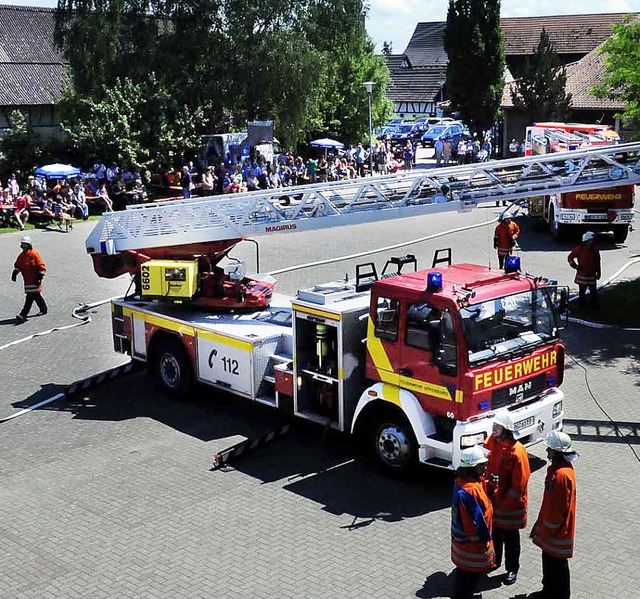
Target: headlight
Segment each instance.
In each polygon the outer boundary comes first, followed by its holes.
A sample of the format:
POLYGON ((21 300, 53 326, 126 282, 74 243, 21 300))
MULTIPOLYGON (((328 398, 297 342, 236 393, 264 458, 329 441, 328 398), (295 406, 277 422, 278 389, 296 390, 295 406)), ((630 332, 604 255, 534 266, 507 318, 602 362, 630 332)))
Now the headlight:
POLYGON ((563 405, 562 401, 557 401, 553 406, 552 415, 554 418, 558 416, 562 413, 562 405, 563 405))
POLYGON ((479 444, 483 444, 486 438, 487 434, 485 431, 474 434, 466 435, 461 436, 460 441, 460 447, 462 448, 471 447, 479 444))

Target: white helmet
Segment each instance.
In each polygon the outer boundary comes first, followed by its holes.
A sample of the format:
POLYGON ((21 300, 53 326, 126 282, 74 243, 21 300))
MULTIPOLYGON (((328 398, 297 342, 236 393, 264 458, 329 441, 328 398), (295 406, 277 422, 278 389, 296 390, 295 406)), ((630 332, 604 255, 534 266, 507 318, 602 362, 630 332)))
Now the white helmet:
POLYGON ((591 241, 593 241, 595 237, 594 233, 592 231, 588 231, 584 233, 582 237, 582 242, 591 241))
POLYGON ((514 424, 513 419, 509 411, 505 408, 496 411, 494 415, 494 422, 502 427, 506 430, 513 432, 514 430, 514 424))
POLYGON ((21 239, 21 244, 28 244, 32 246, 33 245, 31 236, 27 235, 24 235, 21 239))
POLYGON ((460 467, 473 467, 488 462, 487 451, 479 445, 467 448, 461 452, 460 461, 460 467))
POLYGON ((549 448, 553 450, 564 454, 573 453, 572 443, 570 436, 566 433, 558 431, 553 431, 548 434, 545 440, 545 445, 549 448))

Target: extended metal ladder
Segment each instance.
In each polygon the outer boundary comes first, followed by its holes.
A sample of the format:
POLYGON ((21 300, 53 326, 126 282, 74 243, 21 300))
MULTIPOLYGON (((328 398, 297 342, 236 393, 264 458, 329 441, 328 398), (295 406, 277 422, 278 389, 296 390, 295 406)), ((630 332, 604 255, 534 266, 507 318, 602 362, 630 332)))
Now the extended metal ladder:
POLYGON ((128 250, 238 239, 251 236, 309 230, 458 210, 470 210, 480 203, 502 200, 512 201, 532 196, 574 191, 598 189, 640 183, 640 142, 451 167, 420 170, 391 175, 220 196, 171 201, 128 207, 126 211, 105 213, 85 242, 89 253, 116 253, 128 250))

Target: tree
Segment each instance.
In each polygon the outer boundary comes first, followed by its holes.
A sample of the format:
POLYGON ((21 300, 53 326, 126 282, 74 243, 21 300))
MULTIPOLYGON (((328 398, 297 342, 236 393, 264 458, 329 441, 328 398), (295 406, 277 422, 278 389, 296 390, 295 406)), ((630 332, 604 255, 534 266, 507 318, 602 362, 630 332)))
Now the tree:
POLYGON ((629 20, 624 24, 613 24, 613 35, 606 40, 600 49, 600 53, 604 56, 605 72, 602 77, 600 85, 596 86, 593 91, 597 97, 621 100, 624 102, 624 111, 619 115, 627 124, 636 128, 640 128, 640 22, 633 22, 629 20))
POLYGON ((504 86, 505 57, 503 39, 500 23, 500 0, 450 0, 444 36, 444 46, 448 56, 447 79, 446 86, 448 96, 454 109, 460 113, 462 119, 475 131, 479 133, 490 128, 494 123, 498 114, 504 86))
POLYGON ((2 135, 0 147, 0 168, 3 173, 18 172, 27 173, 33 168, 35 157, 42 156, 44 143, 38 133, 28 126, 26 117, 20 110, 14 110, 9 115, 9 129, 2 135))
POLYGON ((314 134, 333 137, 352 142, 368 140, 368 96, 363 84, 367 81, 375 82, 372 95, 372 121, 375 125, 389 119, 393 113, 393 106, 386 96, 385 90, 391 78, 383 57, 375 55, 374 46, 365 29, 366 5, 362 0, 316 0, 310 15, 307 35, 312 45, 324 54, 323 67, 319 79, 319 112, 317 120, 311 123, 309 129, 313 128, 314 134))
POLYGON ((565 121, 569 116, 571 108, 572 95, 566 91, 566 71, 553 47, 548 34, 543 27, 538 44, 534 49, 534 54, 526 59, 523 71, 522 77, 515 82, 511 92, 511 96, 515 109, 527 115, 529 122, 542 121, 565 121))
POLYGON ((119 80, 101 90, 101 100, 69 94, 63 104, 68 118, 62 124, 63 130, 68 134, 74 151, 89 163, 98 159, 123 165, 145 167, 172 164, 178 160, 183 161, 185 152, 196 150, 199 142, 197 131, 198 124, 203 118, 204 109, 192 109, 176 104, 170 94, 153 76, 147 82, 135 82, 130 79, 119 80))

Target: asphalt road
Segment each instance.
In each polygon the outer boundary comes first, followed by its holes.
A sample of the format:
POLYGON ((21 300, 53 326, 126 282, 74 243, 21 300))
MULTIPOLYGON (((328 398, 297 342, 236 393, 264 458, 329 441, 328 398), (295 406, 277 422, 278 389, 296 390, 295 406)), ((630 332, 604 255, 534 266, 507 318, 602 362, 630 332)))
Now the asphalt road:
MULTIPOLYGON (((209 598, 448 597, 449 587, 449 508, 452 474, 426 468, 412 481, 394 481, 380 476, 366 461, 354 460, 348 440, 301 423, 279 442, 246 458, 228 471, 209 472, 215 452, 278 424, 278 414, 205 388, 184 404, 168 397, 141 372, 110 382, 71 399, 55 402, 0 425, 0 597, 13 599, 80 598, 209 598)), ((572 324, 564 334, 569 354, 563 389, 566 395, 567 426, 582 457, 576 464, 578 481, 578 525, 576 555, 571 564, 574 599, 633 599, 637 598, 640 523, 634 498, 640 493, 638 429, 640 421, 640 341, 637 334, 592 330, 572 324)), ((452 247, 455 262, 497 263, 491 244, 496 207, 484 207, 467 214, 448 214, 305 234, 284 234, 260 240, 261 271, 267 272, 317 260, 367 251, 479 223, 482 227, 397 249, 390 254, 416 253, 421 266, 430 266, 434 249, 452 247)), ((37 337, 0 351, 0 419, 52 395, 64 385, 124 362, 112 350, 108 304, 96 309, 90 323, 37 337)), ((111 297, 127 290, 127 279, 108 281, 94 275, 83 244, 92 224, 78 224, 71 233, 35 231, 33 237, 49 268, 44 290, 51 312, 17 327, 12 322, 22 303, 21 286, 9 281, 21 234, 0 234, 0 346, 52 328, 75 324, 70 314, 75 305, 111 297)), ((571 284, 573 273, 565 261, 571 244, 556 244, 522 218, 521 244, 524 269, 571 284)), ((523 534, 522 570, 516 586, 501 586, 499 574, 485 580, 485 598, 522 598, 540 587, 540 554, 523 534)), ((354 265, 364 258, 279 274, 277 290, 284 292, 354 274, 354 265)), ((604 279, 640 252, 640 235, 636 231, 621 248, 601 239, 604 279)), ((536 446, 530 451, 534 471, 530 485, 531 521, 539 509, 544 473, 544 447, 536 446)), ((233 253, 254 265, 255 249, 247 243, 233 253)), ((390 253, 381 251, 370 256, 380 267, 390 253)))

